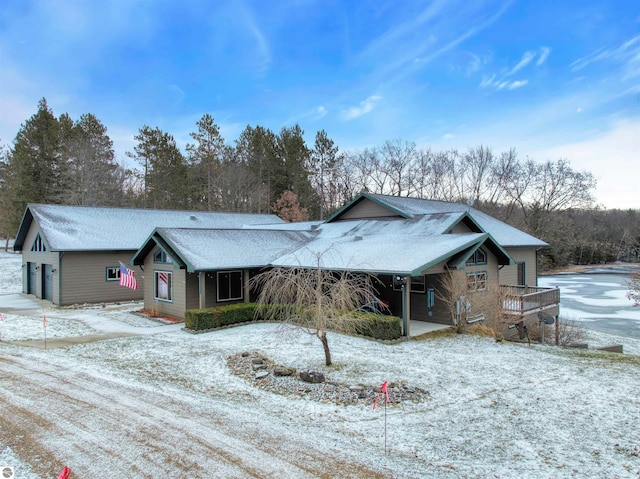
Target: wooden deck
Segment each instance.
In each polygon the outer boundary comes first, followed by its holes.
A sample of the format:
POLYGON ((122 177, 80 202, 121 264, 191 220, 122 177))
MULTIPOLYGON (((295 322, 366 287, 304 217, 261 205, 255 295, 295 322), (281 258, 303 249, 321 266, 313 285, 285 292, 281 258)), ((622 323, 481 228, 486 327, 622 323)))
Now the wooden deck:
POLYGON ((502 285, 501 290, 503 295, 504 313, 510 315, 524 317, 539 312, 559 307, 560 299, 560 290, 557 288, 547 288, 528 286, 508 286, 502 285))

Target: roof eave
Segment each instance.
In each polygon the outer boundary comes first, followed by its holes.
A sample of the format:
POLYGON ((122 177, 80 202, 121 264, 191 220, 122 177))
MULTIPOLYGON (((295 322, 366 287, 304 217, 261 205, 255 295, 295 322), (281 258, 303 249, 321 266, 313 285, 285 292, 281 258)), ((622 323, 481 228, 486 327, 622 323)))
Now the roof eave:
POLYGON ((423 265, 418 268, 414 269, 411 273, 412 276, 420 276, 423 271, 441 262, 446 260, 468 248, 472 247, 477 244, 478 245, 482 244, 486 239, 489 235, 483 232, 481 237, 465 243, 454 249, 423 265))
POLYGON ((360 202, 364 199, 367 199, 388 210, 406 219, 412 218, 412 215, 409 214, 392 206, 391 205, 372 196, 367 193, 360 193, 358 196, 337 211, 326 220, 325 223, 329 223, 340 217, 340 216, 360 202))

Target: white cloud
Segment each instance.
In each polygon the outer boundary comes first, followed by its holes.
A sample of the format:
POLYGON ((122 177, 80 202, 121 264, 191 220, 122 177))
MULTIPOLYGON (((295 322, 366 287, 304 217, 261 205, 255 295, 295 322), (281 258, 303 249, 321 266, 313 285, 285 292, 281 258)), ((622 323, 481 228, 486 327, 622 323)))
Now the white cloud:
POLYGON ((528 83, 528 80, 518 80, 520 81, 515 81, 511 83, 508 87, 509 90, 514 90, 518 88, 520 88, 524 86, 528 83))
POLYGON ((269 68, 272 59, 269 45, 265 36, 260 28, 259 28, 252 12, 245 8, 242 9, 244 23, 247 30, 255 43, 256 50, 255 52, 256 56, 257 72, 260 75, 265 74, 269 68))
POLYGON ((455 135, 451 133, 446 133, 448 134, 443 135, 443 139, 445 140, 449 140, 455 138, 455 135))
POLYGON ((321 105, 317 107, 316 111, 316 115, 315 119, 319 119, 325 116, 328 112, 326 108, 323 106, 321 105))
POLYGON ((514 90, 520 88, 524 86, 528 83, 528 80, 522 80, 510 81, 502 79, 496 80, 496 76, 492 75, 491 77, 483 77, 483 79, 479 86, 482 88, 492 88, 496 90, 504 90, 502 89, 514 90))
POLYGON ((637 153, 640 149, 640 120, 627 120, 616 123, 612 129, 604 133, 594 135, 589 139, 583 141, 565 144, 534 152, 530 152, 533 158, 540 160, 568 158, 574 169, 590 171, 598 182, 595 194, 598 202, 609 208, 629 208, 640 209, 640 198, 637 193, 637 180, 640 176, 640 165, 637 158, 637 153))
POLYGON ((599 49, 592 53, 573 62, 570 66, 572 71, 578 71, 593 63, 609 60, 620 62, 629 62, 631 63, 640 61, 640 35, 637 35, 616 48, 612 49, 599 49))
POLYGON ((372 95, 365 100, 360 102, 358 107, 351 107, 347 109, 342 112, 342 116, 344 120, 351 120, 357 118, 366 114, 372 111, 375 104, 383 98, 378 95, 372 95))
POLYGON ((507 76, 510 76, 514 74, 520 70, 525 67, 535 58, 536 54, 537 53, 530 51, 526 51, 528 52, 525 52, 522 58, 519 63, 512 68, 507 74, 507 76))
POLYGON ((545 63, 551 51, 552 50, 548 47, 544 46, 540 48, 541 51, 540 56, 536 63, 536 66, 540 66, 545 63))

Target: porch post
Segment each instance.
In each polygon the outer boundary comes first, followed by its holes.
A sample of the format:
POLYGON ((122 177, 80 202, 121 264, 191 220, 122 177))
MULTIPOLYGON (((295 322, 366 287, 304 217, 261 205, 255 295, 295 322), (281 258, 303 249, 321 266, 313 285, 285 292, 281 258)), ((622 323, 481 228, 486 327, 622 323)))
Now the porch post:
POLYGON ((403 299, 403 331, 405 337, 410 337, 410 329, 411 307, 411 277, 407 275, 404 279, 402 287, 403 299))
POLYGON ((249 304, 250 300, 249 275, 249 270, 244 269, 246 270, 243 270, 243 276, 244 302, 249 304))
POLYGON ((198 276, 199 282, 199 308, 201 309, 205 308, 206 302, 206 295, 205 291, 206 291, 205 285, 206 277, 206 273, 204 272, 199 272, 198 276))

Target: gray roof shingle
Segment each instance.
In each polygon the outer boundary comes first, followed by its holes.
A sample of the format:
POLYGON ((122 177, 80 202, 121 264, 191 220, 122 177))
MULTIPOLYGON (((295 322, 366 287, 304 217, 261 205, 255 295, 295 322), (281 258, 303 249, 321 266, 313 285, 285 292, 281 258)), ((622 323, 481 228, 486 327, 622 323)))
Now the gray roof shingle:
MULTIPOLYGON (((246 225, 272 223, 283 223, 281 219, 275 215, 188 211, 117 208, 33 204, 28 206, 23 223, 27 220, 29 213, 36 220, 52 251, 137 250, 156 227, 229 228, 241 228, 246 225)), ((28 225, 22 225, 16 239, 16 249, 21 249, 28 225)))

